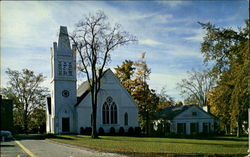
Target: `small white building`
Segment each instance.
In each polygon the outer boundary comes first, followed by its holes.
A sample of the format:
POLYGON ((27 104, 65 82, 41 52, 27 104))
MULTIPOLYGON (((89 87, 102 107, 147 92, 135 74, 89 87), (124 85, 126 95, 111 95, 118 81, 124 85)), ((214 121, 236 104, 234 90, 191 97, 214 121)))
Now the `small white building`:
POLYGON ((153 129, 156 131, 163 133, 163 135, 168 135, 173 133, 175 134, 184 135, 203 134, 207 134, 215 132, 219 127, 219 121, 216 117, 199 107, 195 105, 185 105, 183 106, 170 106, 156 112, 155 115, 153 122, 153 129))
MULTIPOLYGON (((92 111, 91 102, 91 95, 87 81, 81 84, 77 90, 76 83, 76 57, 75 52, 71 49, 68 35, 67 28, 61 26, 58 43, 54 42, 51 51, 51 97, 48 99, 46 117, 46 127, 47 133, 80 133, 81 128, 91 127, 91 115, 92 111)), ((102 129, 106 133, 110 132, 111 126, 117 133, 122 126, 126 133, 131 126, 133 129, 138 126, 138 107, 136 103, 111 70, 107 69, 101 79, 101 87, 98 94, 97 113, 97 120, 96 122, 97 130, 102 129)))

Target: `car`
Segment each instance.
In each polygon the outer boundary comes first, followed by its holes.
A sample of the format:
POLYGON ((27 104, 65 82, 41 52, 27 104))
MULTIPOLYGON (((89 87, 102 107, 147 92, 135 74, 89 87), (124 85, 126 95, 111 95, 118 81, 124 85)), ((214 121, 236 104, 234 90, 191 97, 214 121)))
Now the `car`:
POLYGON ((9 131, 5 130, 1 130, 0 134, 1 140, 1 141, 5 142, 4 141, 13 139, 12 133, 9 131))

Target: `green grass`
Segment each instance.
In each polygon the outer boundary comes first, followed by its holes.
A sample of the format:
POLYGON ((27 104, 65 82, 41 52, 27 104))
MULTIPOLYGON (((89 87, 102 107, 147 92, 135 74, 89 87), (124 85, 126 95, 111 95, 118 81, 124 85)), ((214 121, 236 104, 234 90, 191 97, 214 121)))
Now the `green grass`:
POLYGON ((143 154, 162 154, 160 155, 169 154, 206 154, 213 155, 218 154, 223 155, 221 154, 232 155, 246 155, 248 147, 248 137, 235 138, 237 137, 216 137, 208 139, 192 139, 170 138, 132 137, 107 136, 102 136, 98 139, 92 139, 88 136, 76 135, 59 135, 57 136, 51 139, 51 140, 85 147, 103 151, 123 153, 138 154, 134 156, 141 156, 143 154))

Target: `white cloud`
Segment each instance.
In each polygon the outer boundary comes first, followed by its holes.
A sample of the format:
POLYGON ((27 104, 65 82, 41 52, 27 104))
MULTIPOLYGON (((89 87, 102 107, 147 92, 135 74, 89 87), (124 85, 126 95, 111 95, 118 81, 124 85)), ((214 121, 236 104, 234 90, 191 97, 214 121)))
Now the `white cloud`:
MULTIPOLYGON (((190 23, 191 20, 186 18, 176 18, 165 10, 153 11, 140 11, 137 9, 127 9, 122 10, 107 3, 102 1, 83 1, 85 2, 75 1, 70 2, 64 1, 47 1, 45 2, 3 2, 4 5, 1 6, 1 31, 2 47, 19 47, 21 51, 6 51, 3 53, 13 53, 11 55, 17 57, 11 57, 10 54, 3 56, 4 64, 4 68, 9 67, 15 69, 29 68, 37 73, 43 72, 48 78, 45 84, 49 85, 50 64, 49 55, 50 54, 49 49, 52 45, 52 42, 58 40, 56 34, 59 30, 59 25, 64 25, 68 26, 68 32, 72 31, 75 23, 81 18, 83 14, 93 13, 98 10, 102 10, 108 15, 110 23, 120 23, 123 27, 123 29, 138 37, 139 41, 139 45, 126 46, 118 49, 112 54, 112 62, 108 67, 115 67, 125 59, 138 60, 140 53, 146 51, 149 59, 157 60, 157 58, 168 55, 175 58, 188 56, 195 57, 199 57, 199 52, 192 48, 187 47, 181 43, 171 41, 177 36, 173 36, 166 38, 162 38, 161 35, 167 32, 181 33, 188 30, 188 28, 184 28, 175 27, 177 23, 190 23), (26 52, 23 50, 34 49, 35 46, 39 49, 43 48, 43 51, 32 51, 26 52), (166 27, 166 24, 173 24, 172 27, 166 27), (158 51, 162 51, 163 55, 158 55, 158 51)), ((177 95, 173 86, 175 79, 181 77, 173 73, 169 74, 168 73, 156 74, 152 73, 151 82, 153 88, 160 88, 164 84, 171 88, 171 92, 177 95)), ((182 4, 178 1, 177 3, 171 1, 169 5, 176 6, 182 4)), ((159 63, 158 66, 164 66, 168 63, 159 63)))
POLYGON ((37 46, 46 43, 46 38, 49 39, 52 35, 48 28, 52 27, 44 27, 49 25, 54 26, 56 25, 51 15, 52 13, 50 9, 39 2, 3 2, 1 9, 1 37, 2 41, 1 42, 2 46, 6 46, 10 47, 15 46, 22 46, 33 45, 37 46))
POLYGON ((202 58, 202 56, 200 52, 199 47, 191 47, 187 45, 182 44, 170 43, 166 42, 166 44, 164 46, 169 49, 166 50, 162 49, 167 53, 166 55, 170 54, 170 55, 178 57, 189 57, 202 58))
POLYGON ((172 1, 174 0, 169 1, 165 1, 161 0, 163 1, 157 1, 159 4, 169 6, 172 8, 174 8, 181 5, 188 3, 187 1, 183 0, 176 0, 172 1))
MULTIPOLYGON (((46 77, 51 73, 49 71, 50 69, 49 59, 50 51, 49 49, 52 44, 53 38, 56 39, 56 30, 57 25, 52 17, 52 12, 51 8, 46 6, 39 2, 21 2, 3 1, 1 7, 1 45, 2 61, 1 65, 2 85, 5 86, 8 80, 5 71, 9 68, 13 70, 21 70, 27 68, 37 73, 43 73, 46 77)), ((49 83, 49 78, 47 78, 44 85, 48 87, 49 83)))
POLYGON ((176 90, 176 84, 182 80, 184 77, 185 79, 185 73, 177 72, 173 72, 171 73, 167 72, 165 73, 152 73, 150 74, 150 78, 149 83, 151 88, 156 89, 157 92, 161 92, 159 91, 164 87, 166 87, 167 91, 168 92, 166 93, 175 98, 175 100, 182 100, 181 95, 180 97, 179 91, 176 90))
POLYGON ((171 20, 172 20, 173 15, 169 14, 165 14, 167 13, 163 14, 158 14, 153 17, 152 22, 153 23, 155 24, 160 23, 167 23, 171 20))
POLYGON ((201 29, 197 29, 194 31, 194 35, 193 36, 185 37, 184 39, 189 41, 198 42, 202 42, 203 40, 204 35, 205 37, 205 31, 201 29))
POLYGON ((21 71, 21 70, 26 68, 35 72, 36 74, 43 73, 43 75, 47 77, 43 83, 42 85, 46 87, 49 87, 50 77, 50 66, 49 53, 46 55, 38 51, 34 51, 34 53, 31 52, 30 53, 28 49, 25 53, 20 51, 20 54, 15 56, 4 53, 2 55, 2 61, 1 70, 2 75, 0 76, 3 76, 1 82, 3 86, 6 86, 8 79, 6 73, 5 75, 5 71, 9 68, 12 70, 16 70, 21 71))
POLYGON ((144 45, 151 46, 155 46, 162 45, 162 43, 151 39, 145 39, 143 40, 139 40, 139 44, 144 45))

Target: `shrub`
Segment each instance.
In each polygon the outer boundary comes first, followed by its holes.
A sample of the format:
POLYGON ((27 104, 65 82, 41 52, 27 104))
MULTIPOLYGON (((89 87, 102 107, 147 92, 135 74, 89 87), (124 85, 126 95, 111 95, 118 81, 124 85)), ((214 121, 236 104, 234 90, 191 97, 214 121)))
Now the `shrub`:
POLYGON ((135 136, 140 136, 141 134, 141 128, 139 127, 135 127, 135 136))
POLYGON ((91 135, 92 129, 91 127, 86 127, 85 129, 85 133, 83 134, 87 135, 91 135))
MULTIPOLYGON (((20 125, 14 125, 12 132, 14 134, 23 134, 24 132, 24 130, 22 126, 20 125)), ((11 130, 10 129, 10 131, 11 131, 11 130)))
POLYGON ((221 136, 225 136, 226 134, 227 133, 223 130, 224 131, 218 131, 218 135, 221 136))
POLYGON ((84 131, 85 132, 83 127, 81 127, 80 130, 80 134, 83 135, 84 135, 84 131))
POLYGON ((129 127, 128 131, 128 135, 131 136, 134 134, 134 130, 133 127, 129 127))
POLYGON ((99 136, 100 135, 104 135, 104 130, 101 126, 98 131, 99 136))
POLYGON ((115 129, 116 128, 112 127, 110 128, 110 132, 109 132, 111 136, 115 135, 115 129))
POLYGON ((122 135, 120 136, 124 135, 125 131, 123 127, 120 127, 119 130, 119 135, 122 135))

